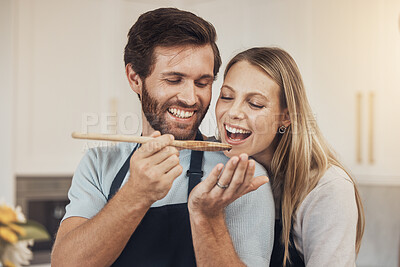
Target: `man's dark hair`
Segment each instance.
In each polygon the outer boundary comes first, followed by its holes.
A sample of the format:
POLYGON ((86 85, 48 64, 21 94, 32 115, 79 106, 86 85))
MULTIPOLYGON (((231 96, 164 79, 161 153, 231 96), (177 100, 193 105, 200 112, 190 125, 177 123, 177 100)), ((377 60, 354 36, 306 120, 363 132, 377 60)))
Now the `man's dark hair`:
POLYGON ((155 62, 154 51, 156 46, 167 47, 185 45, 194 45, 198 46, 210 44, 214 54, 214 68, 213 72, 215 79, 219 70, 221 63, 221 57, 216 42, 216 31, 212 24, 199 17, 192 13, 174 8, 161 8, 144 13, 140 16, 135 24, 131 28, 128 34, 128 42, 125 48, 124 56, 125 66, 131 64, 133 70, 143 79, 150 75, 155 62))

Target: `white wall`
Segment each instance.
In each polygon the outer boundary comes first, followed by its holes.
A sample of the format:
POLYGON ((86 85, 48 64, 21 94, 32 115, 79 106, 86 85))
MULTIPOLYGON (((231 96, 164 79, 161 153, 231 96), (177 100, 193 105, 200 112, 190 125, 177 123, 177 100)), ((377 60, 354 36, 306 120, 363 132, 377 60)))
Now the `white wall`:
POLYGON ((13 87, 13 35, 12 4, 12 0, 2 0, 0 3, 0 69, 0 150, 0 198, 13 205, 15 196, 14 189, 14 169, 13 130, 13 113, 14 94, 13 87))
MULTIPOLYGON (((296 59, 305 77, 310 77, 309 72, 311 61, 311 53, 309 44, 311 41, 311 33, 308 25, 311 25, 310 5, 311 1, 282 0, 278 1, 274 0, 267 1, 263 0, 239 1, 220 0, 216 1, 187 1, 186 8, 209 21, 214 25, 217 31, 218 39, 218 45, 221 53, 222 63, 218 79, 214 84, 213 91, 213 97, 209 112, 204 121, 201 128, 203 132, 209 135, 215 135, 216 125, 214 112, 216 99, 217 100, 222 82, 223 74, 226 65, 233 56, 242 51, 251 47, 258 46, 277 46, 286 50, 296 59)), ((306 79, 307 84, 310 79, 306 79)))
MULTIPOLYGON (((140 13, 153 6, 125 1, 83 1, 77 0, 65 1, 57 0, 23 1, 15 0, 16 4, 15 16, 18 22, 16 29, 18 40, 16 47, 18 57, 16 61, 16 75, 18 79, 16 103, 16 124, 18 129, 16 133, 16 174, 21 175, 71 175, 88 147, 97 146, 100 142, 89 142, 73 140, 69 134, 74 131, 104 132, 103 128, 107 127, 105 120, 109 120, 117 112, 124 113, 140 114, 140 106, 135 95, 130 89, 124 76, 123 49, 129 27, 123 23, 129 20, 130 25, 140 13), (88 117, 97 124, 87 126, 86 121, 88 117)), ((140 134, 139 128, 134 134, 140 134)))

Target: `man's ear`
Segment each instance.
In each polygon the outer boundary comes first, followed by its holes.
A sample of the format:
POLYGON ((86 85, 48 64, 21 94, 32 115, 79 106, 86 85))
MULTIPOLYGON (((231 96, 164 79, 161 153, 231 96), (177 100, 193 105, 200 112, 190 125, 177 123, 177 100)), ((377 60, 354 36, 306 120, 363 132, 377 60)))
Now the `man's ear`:
POLYGON ((129 83, 132 90, 138 94, 141 99, 142 89, 142 80, 138 74, 133 70, 131 64, 127 64, 126 67, 126 75, 129 83))
POLYGON ((288 108, 285 108, 283 111, 283 115, 282 126, 283 124, 286 128, 290 126, 291 124, 291 122, 289 114, 288 108))

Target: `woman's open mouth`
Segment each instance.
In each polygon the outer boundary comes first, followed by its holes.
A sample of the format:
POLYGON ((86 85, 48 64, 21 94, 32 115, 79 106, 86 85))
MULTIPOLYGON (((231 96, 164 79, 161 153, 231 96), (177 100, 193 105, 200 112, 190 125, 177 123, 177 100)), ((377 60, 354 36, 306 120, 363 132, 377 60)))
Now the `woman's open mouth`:
POLYGON ((224 124, 226 134, 227 138, 226 142, 233 144, 238 144, 244 142, 252 133, 251 131, 237 126, 230 125, 224 124))

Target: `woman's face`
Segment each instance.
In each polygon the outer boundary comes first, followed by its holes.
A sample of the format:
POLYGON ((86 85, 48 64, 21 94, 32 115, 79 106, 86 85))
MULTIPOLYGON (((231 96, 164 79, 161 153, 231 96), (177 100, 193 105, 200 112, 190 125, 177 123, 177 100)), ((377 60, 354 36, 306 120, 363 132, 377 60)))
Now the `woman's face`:
POLYGON ((262 69, 245 61, 241 61, 234 64, 228 72, 222 86, 219 98, 216 105, 216 115, 218 127, 221 136, 222 142, 231 144, 233 148, 225 154, 229 157, 242 153, 246 153, 254 158, 261 163, 269 165, 276 147, 278 128, 283 125, 288 126, 288 121, 284 121, 285 113, 287 114, 287 109, 282 109, 279 102, 280 88, 262 69))

